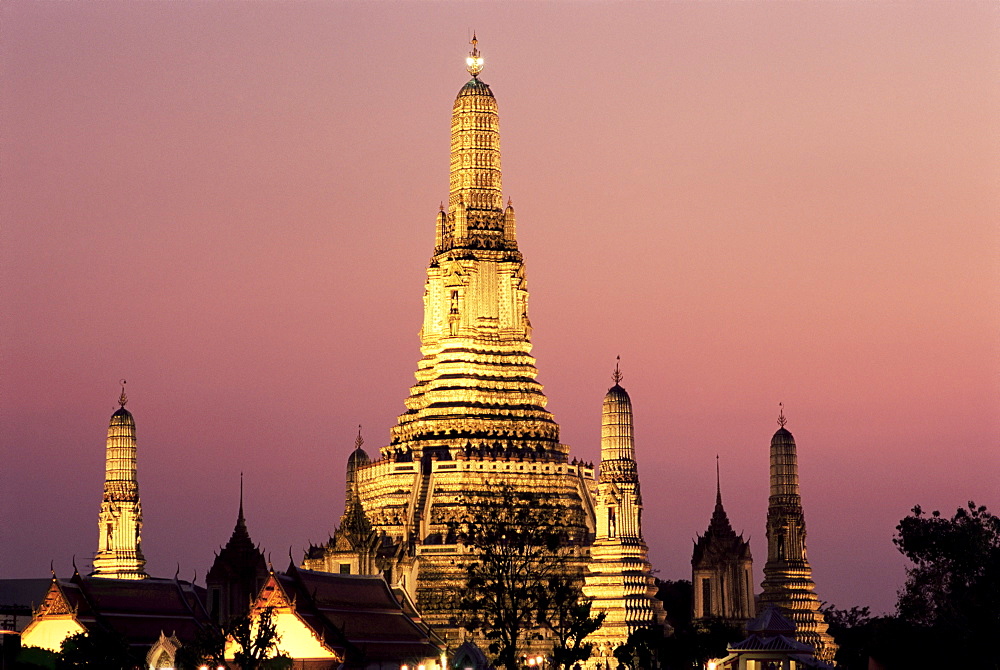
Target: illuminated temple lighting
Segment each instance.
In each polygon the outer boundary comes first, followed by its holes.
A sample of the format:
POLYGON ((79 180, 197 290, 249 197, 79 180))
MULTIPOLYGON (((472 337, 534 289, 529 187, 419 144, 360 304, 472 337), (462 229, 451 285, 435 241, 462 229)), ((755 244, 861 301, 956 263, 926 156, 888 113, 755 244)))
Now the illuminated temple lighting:
POLYGON ((758 598, 761 609, 774 604, 788 620, 795 624, 795 639, 814 648, 818 659, 832 661, 838 648, 828 630, 812 578, 812 572, 806 550, 806 529, 800 494, 795 437, 785 428, 787 421, 783 411, 783 405, 779 405, 778 431, 774 433, 770 446, 770 489, 766 533, 768 548, 768 557, 764 569, 763 591, 758 598))
MULTIPOLYGON (((596 488, 593 466, 571 459, 568 446, 560 443, 559 426, 549 411, 533 358, 524 260, 518 248, 515 211, 502 192, 498 104, 489 85, 478 78, 484 64, 475 36, 466 66, 472 78, 459 89, 452 111, 448 198, 435 216, 433 249, 423 296, 424 311, 415 381, 388 442, 372 461, 359 445, 348 459, 348 492, 344 515, 330 542, 309 549, 302 566, 311 570, 385 575, 393 586, 404 589, 416 603, 423 619, 453 645, 470 637, 456 621, 461 614, 454 597, 467 584, 466 549, 455 536, 454 527, 465 515, 464 501, 472 497, 482 501, 499 500, 501 484, 563 507, 572 538, 567 573, 579 575, 585 568, 588 538, 594 533, 593 494, 596 488)), ((543 639, 524 651, 547 652, 552 643, 543 639)))
POLYGON ((125 391, 126 381, 122 380, 122 389, 119 401, 120 408, 112 414, 108 431, 106 449, 106 478, 103 498, 99 515, 99 540, 92 576, 122 579, 143 579, 149 576, 144 571, 145 561, 141 547, 142 511, 138 488, 136 469, 137 443, 134 417, 125 407, 128 401, 125 391))
POLYGON ((606 618, 601 628, 586 639, 594 645, 594 655, 588 663, 588 668, 597 663, 610 667, 618 665, 613 651, 628 641, 630 634, 641 628, 664 625, 666 615, 660 601, 655 598, 657 590, 641 528, 642 498, 635 455, 632 408, 630 397, 620 383, 624 378, 617 363, 612 377, 613 385, 605 395, 602 413, 600 474, 597 487, 596 504, 596 536, 590 550, 590 560, 583 593, 592 600, 592 612, 606 612, 606 618))

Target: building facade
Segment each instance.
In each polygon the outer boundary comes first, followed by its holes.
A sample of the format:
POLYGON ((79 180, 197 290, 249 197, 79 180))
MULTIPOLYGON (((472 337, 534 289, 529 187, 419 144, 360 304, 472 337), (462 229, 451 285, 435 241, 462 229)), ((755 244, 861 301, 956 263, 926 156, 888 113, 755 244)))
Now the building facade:
POLYGON ((773 435, 770 446, 770 492, 766 531, 768 547, 768 557, 764 569, 763 591, 758 598, 761 609, 773 604, 795 624, 795 639, 815 649, 817 658, 832 662, 838 647, 827 631, 828 626, 821 611, 806 550, 806 529, 800 494, 796 446, 793 435, 785 428, 786 420, 783 411, 778 415, 779 430, 773 435))
POLYGON ((710 523, 704 535, 697 536, 692 556, 692 599, 693 619, 697 622, 717 618, 729 625, 741 628, 756 615, 752 576, 752 559, 749 542, 733 530, 722 503, 721 486, 717 460, 717 488, 716 503, 710 523))

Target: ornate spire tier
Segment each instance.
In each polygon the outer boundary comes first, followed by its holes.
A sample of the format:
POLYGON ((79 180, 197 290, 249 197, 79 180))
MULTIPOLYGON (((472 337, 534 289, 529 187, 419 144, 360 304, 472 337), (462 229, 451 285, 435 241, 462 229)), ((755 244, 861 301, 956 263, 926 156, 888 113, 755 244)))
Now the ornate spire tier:
POLYGON ((136 459, 137 453, 136 433, 134 417, 125 407, 128 401, 125 391, 125 380, 122 380, 122 390, 119 400, 120 408, 111 415, 106 444, 106 476, 103 498, 99 515, 99 547, 94 559, 94 570, 91 576, 124 579, 143 579, 149 576, 144 572, 145 560, 141 550, 142 511, 138 488, 136 459))
POLYGON ((759 597, 759 609, 771 604, 780 608, 785 616, 796 624, 796 639, 814 647, 817 657, 823 660, 832 661, 838 647, 827 631, 828 627, 821 611, 806 550, 806 529, 799 489, 796 444, 793 436, 785 427, 787 421, 781 408, 778 420, 779 428, 772 438, 770 446, 770 493, 767 520, 768 559, 764 567, 763 591, 759 597))

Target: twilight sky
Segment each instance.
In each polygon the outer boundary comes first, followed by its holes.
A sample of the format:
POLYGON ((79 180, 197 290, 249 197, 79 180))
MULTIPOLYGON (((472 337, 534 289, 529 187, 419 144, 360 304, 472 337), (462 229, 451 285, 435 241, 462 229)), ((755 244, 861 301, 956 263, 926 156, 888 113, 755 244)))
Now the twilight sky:
POLYGON ((370 454, 386 443, 416 370, 423 284, 439 201, 447 199, 450 110, 462 83, 469 32, 475 28, 500 108, 505 192, 517 207, 519 244, 526 257, 539 376, 574 456, 597 461, 601 402, 618 354, 632 398, 651 559, 661 578, 689 579, 692 538, 706 529, 715 499, 715 454, 721 457, 723 497, 733 526, 750 537, 759 585, 768 489, 768 446, 781 400, 797 441, 809 550, 820 599, 888 612, 906 575, 890 538, 913 504, 950 513, 970 499, 1000 512, 1000 9, 998 3, 705 2, 659 3, 23 2, 0 3, 0 309, 3 473, 0 578, 70 574, 72 555, 86 570, 96 548, 106 429, 124 376, 137 426, 147 568, 156 576, 202 577, 235 523, 240 471, 245 472, 249 530, 281 569, 310 543, 327 540, 342 511, 345 461, 360 423, 370 454))

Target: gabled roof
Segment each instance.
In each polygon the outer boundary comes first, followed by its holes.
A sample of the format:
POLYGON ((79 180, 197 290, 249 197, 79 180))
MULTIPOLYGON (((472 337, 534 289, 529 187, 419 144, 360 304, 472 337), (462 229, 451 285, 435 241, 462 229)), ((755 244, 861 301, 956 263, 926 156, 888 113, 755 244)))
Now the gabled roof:
POLYGON ((786 634, 793 635, 796 629, 795 623, 783 615, 777 606, 770 604, 763 609, 759 615, 747 623, 746 628, 747 632, 752 633, 760 633, 766 635, 781 635, 786 634))
MULTIPOLYGON (((426 625, 409 616, 382 576, 346 575, 300 569, 291 564, 286 574, 273 574, 273 587, 281 588, 274 595, 285 599, 300 619, 316 632, 328 647, 346 649, 349 660, 367 663, 378 662, 401 663, 413 658, 437 657, 442 652, 443 644, 426 625)), ((265 596, 266 585, 260 596, 265 596)))
POLYGON ((205 590, 188 582, 172 579, 150 578, 137 580, 85 577, 76 572, 71 579, 53 579, 44 600, 36 612, 36 619, 69 614, 82 626, 88 630, 102 629, 115 631, 124 636, 132 646, 149 647, 159 639, 161 634, 174 635, 183 641, 192 639, 209 618, 201 604, 205 590))

